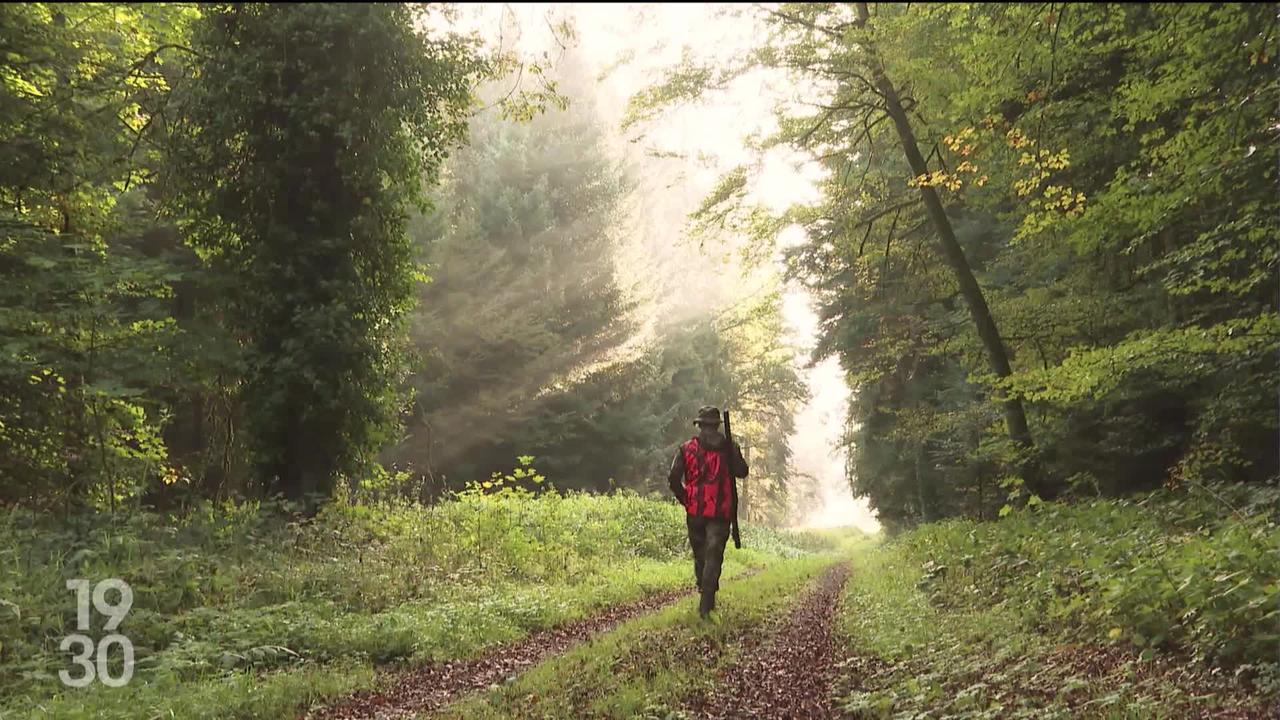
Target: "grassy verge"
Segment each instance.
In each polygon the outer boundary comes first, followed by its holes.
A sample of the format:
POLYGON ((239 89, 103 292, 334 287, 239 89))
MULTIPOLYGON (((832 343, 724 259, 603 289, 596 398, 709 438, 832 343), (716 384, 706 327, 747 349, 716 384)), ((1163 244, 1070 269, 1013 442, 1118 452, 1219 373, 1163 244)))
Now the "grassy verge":
POLYGON ((443 718, 679 718, 680 699, 705 689, 715 676, 715 668, 733 661, 738 641, 784 610, 819 572, 842 556, 822 553, 774 565, 757 575, 723 585, 717 601, 720 610, 709 624, 696 618, 696 598, 688 598, 663 611, 631 621, 611 633, 543 663, 498 689, 449 708, 443 718))
POLYGON ((859 552, 843 603, 840 628, 850 647, 842 705, 857 718, 912 718, 924 715, 957 718, 1076 718, 1257 717, 1277 695, 1277 670, 1256 640, 1274 632, 1276 525, 1242 497, 1230 514, 1204 514, 1205 504, 1160 496, 1139 504, 1120 502, 1071 507, 1046 506, 993 523, 948 522, 919 528, 882 546, 859 552))
MULTIPOLYGON (((180 517, 149 514, 59 521, 12 512, 0 521, 0 718, 238 718, 287 716, 297 709, 371 685, 377 665, 469 656, 487 647, 659 590, 692 584, 681 512, 674 503, 629 496, 499 496, 472 497, 431 507, 334 505, 313 520, 289 519, 260 506, 212 507, 180 517), (135 674, 125 687, 63 688, 56 673, 75 668, 58 642, 76 629, 76 598, 64 582, 77 578, 124 578, 134 591, 133 607, 117 631, 132 640, 136 654, 135 674)), ((730 552, 728 573, 808 553, 825 541, 750 528, 751 553, 730 552)), ((101 618, 95 618, 90 637, 101 638, 101 618)), ((118 674, 118 652, 111 659, 118 674)))

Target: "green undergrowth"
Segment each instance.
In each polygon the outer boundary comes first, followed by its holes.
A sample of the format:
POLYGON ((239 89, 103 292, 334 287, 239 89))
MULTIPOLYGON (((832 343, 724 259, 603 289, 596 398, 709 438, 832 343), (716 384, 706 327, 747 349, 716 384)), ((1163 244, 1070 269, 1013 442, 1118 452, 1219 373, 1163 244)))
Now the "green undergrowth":
POLYGON ((935 603, 961 607, 1007 606, 1023 625, 1046 631, 1072 631, 1078 640, 1114 642, 1129 645, 1151 657, 1163 651, 1185 655, 1201 666, 1251 673, 1258 663, 1276 662, 1280 636, 1280 494, 1276 488, 1239 486, 1159 493, 1136 500, 1101 501, 1080 505, 1045 504, 993 523, 947 522, 922 527, 902 538, 903 552, 921 562, 929 578, 925 588, 935 603))
POLYGON ((1265 492, 1236 491, 1208 502, 1198 495, 1162 493, 1136 501, 1099 502, 1074 506, 1045 504, 991 523, 951 521, 923 526, 858 555, 839 623, 850 647, 840 702, 855 718, 1003 718, 1030 717, 1170 718, 1263 707, 1276 699, 1280 686, 1275 660, 1279 545, 1272 498, 1265 492))
MULTIPOLYGON (((11 511, 0 519, 0 718, 240 718, 281 716, 370 684, 378 665, 460 657, 655 591, 692 584, 682 512, 676 504, 625 493, 609 496, 546 494, 536 497, 516 495, 470 496, 433 506, 332 504, 312 519, 296 518, 262 505, 211 506, 180 516, 146 513, 62 520, 11 511), (134 596, 132 608, 117 631, 130 639, 136 651, 135 673, 126 687, 64 688, 56 675, 63 669, 81 675, 58 643, 76 628, 76 597, 65 585, 68 578, 118 578, 128 581, 134 596)), ((827 539, 746 527, 747 551, 729 551, 727 574, 828 547, 827 539)), ((98 617, 89 636, 104 636, 98 617)))
MULTIPOLYGON (((686 598, 657 613, 637 618, 610 632, 540 665, 490 692, 451 707, 442 717, 476 719, 521 718, 681 718, 680 700, 705 689, 714 680, 716 667, 733 662, 740 639, 783 611, 810 582, 841 555, 825 553, 776 564, 751 577, 723 583, 717 599, 717 610, 710 621, 702 621, 696 615, 697 597, 686 598)), ((738 552, 730 549, 727 558, 738 552)))

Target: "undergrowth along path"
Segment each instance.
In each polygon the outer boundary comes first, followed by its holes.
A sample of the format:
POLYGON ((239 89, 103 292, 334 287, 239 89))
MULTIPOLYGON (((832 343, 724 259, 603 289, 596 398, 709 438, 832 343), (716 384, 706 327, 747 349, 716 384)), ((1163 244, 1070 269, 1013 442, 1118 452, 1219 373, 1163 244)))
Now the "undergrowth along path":
POLYGON ((635 601, 614 606, 596 615, 531 634, 516 642, 495 647, 474 658, 434 662, 399 674, 389 682, 373 689, 361 691, 336 704, 304 715, 304 720, 338 720, 406 718, 436 711, 465 695, 485 690, 535 665, 548 657, 562 652, 596 634, 606 632, 635 617, 660 609, 691 593, 688 589, 657 593, 635 601))
POLYGON ((789 613, 771 631, 745 643, 737 661, 721 670, 718 682, 710 692, 686 700, 686 708, 696 717, 711 720, 753 718, 773 720, 823 720, 836 717, 831 700, 837 646, 833 626, 839 599, 850 572, 848 563, 840 563, 829 568, 808 592, 798 600, 789 613))
MULTIPOLYGON (((971 544, 962 540, 970 532, 990 529, 952 525, 920 528, 898 537, 894 543, 868 548, 853 557, 853 572, 858 579, 843 595, 836 631, 844 646, 834 696, 845 716, 868 720, 886 720, 897 717, 950 717, 959 719, 1060 720, 1079 718, 1106 720, 1280 720, 1273 687, 1263 667, 1243 667, 1239 673, 1206 667, 1188 654, 1137 648, 1127 643, 1105 640, 1079 624, 1038 621, 1028 613, 1036 598, 1025 595, 985 595, 965 603, 962 591, 973 575, 960 579, 971 544), (947 553, 939 534, 958 534, 960 550, 947 553), (929 567, 950 567, 948 577, 929 577, 929 567)), ((1062 564, 1048 561, 1025 572, 1051 574, 1062 564)), ((983 538, 999 551, 1008 543, 991 537, 983 538)))
MULTIPOLYGON (((608 632, 631 619, 656 611, 692 594, 693 590, 688 588, 656 593, 637 600, 612 606, 595 615, 533 633, 518 641, 494 647, 473 658, 431 662, 420 667, 397 673, 374 688, 357 692, 337 703, 305 713, 301 720, 353 720, 407 718, 433 713, 468 695, 486 690, 511 679, 548 658, 566 651, 591 637, 608 632)), ((736 577, 743 580, 759 572, 760 567, 750 567, 736 577)))
POLYGON ((652 594, 639 600, 615 605, 597 615, 531 634, 515 643, 504 644, 471 659, 436 662, 407 671, 384 687, 358 692, 344 701, 303 716, 303 720, 327 720, 388 719, 429 714, 470 693, 479 692, 526 670, 551 656, 565 651, 595 634, 606 633, 629 620, 669 605, 690 593, 689 588, 652 594))

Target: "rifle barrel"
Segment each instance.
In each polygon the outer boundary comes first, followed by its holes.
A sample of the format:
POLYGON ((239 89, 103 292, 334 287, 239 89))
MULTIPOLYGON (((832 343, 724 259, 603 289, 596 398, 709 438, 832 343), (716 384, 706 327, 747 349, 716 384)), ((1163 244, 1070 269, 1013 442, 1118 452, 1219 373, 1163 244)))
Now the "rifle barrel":
POLYGON ((731 429, 729 412, 726 410, 724 414, 725 432, 727 446, 726 456, 731 483, 732 508, 731 533, 735 548, 741 549, 740 530, 738 516, 738 508, 739 500, 735 467, 736 456, 731 429))

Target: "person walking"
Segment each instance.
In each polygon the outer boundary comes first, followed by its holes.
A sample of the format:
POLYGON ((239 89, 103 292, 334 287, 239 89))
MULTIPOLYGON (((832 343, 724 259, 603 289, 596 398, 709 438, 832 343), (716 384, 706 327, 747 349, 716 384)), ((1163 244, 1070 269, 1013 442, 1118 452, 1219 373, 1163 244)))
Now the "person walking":
POLYGON ((738 444, 730 441, 720 431, 721 417, 719 408, 704 405, 699 411, 694 423, 699 429, 698 434, 680 446, 673 459, 669 474, 669 488, 686 509, 688 536, 694 559, 694 571, 700 593, 699 615, 705 620, 714 608, 726 544, 730 535, 731 521, 735 516, 732 478, 747 478, 748 467, 738 444))

